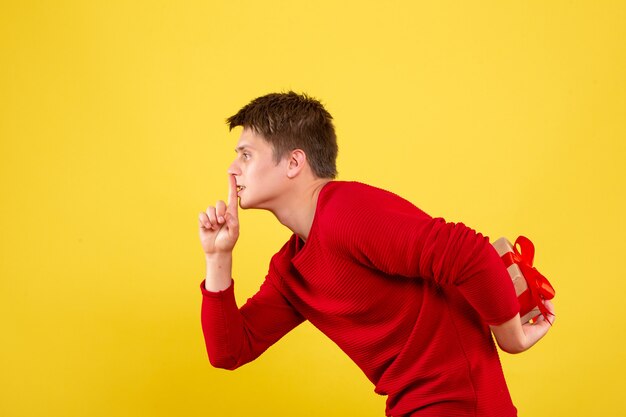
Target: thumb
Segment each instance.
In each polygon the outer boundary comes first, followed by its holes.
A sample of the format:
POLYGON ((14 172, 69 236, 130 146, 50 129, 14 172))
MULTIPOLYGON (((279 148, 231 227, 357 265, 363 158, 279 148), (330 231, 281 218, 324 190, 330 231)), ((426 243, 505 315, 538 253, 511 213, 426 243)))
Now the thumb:
POLYGON ((238 217, 238 204, 237 187, 236 180, 234 175, 229 174, 229 187, 228 200, 227 213, 230 213, 237 221, 238 217))

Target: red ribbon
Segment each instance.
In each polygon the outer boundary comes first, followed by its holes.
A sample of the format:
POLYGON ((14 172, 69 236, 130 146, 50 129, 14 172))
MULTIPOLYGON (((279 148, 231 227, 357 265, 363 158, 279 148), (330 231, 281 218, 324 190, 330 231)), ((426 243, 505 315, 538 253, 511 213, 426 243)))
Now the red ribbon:
POLYGON ((544 317, 550 324, 549 315, 552 315, 543 303, 543 300, 551 300, 555 295, 555 290, 549 282, 537 269, 533 267, 534 249, 534 245, 529 239, 523 236, 519 236, 515 242, 513 248, 513 252, 508 252, 501 256, 507 268, 514 263, 518 265, 528 285, 528 291, 533 305, 530 309, 536 305, 544 317), (519 245, 519 252, 517 248, 519 245))

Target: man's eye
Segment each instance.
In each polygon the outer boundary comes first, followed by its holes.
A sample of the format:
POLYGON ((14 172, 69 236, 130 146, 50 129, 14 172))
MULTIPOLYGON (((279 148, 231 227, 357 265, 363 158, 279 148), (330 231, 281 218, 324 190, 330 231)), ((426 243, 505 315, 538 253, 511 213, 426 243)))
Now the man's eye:
POLYGON ((248 153, 243 153, 242 155, 243 159, 248 159, 250 158, 250 154, 248 153))

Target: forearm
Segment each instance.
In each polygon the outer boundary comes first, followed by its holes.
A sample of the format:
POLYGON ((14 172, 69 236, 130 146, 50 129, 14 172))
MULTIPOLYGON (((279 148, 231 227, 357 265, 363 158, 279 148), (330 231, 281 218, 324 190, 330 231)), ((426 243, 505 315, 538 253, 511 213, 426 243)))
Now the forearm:
POLYGON ((519 314, 518 313, 515 317, 499 325, 494 326, 490 326, 491 330, 494 335, 497 342, 501 349, 509 353, 519 353, 531 346, 526 347, 526 336, 523 330, 519 314))
POLYGON ((473 249, 460 251, 458 258, 460 262, 458 273, 452 276, 458 277, 454 282, 468 301, 488 324, 500 324, 511 320, 517 314, 519 322, 519 304, 511 278, 499 257, 487 239, 473 233, 468 233, 469 246, 473 249))
POLYGON ((501 349, 509 353, 519 353, 528 349, 538 342, 548 331, 551 327, 551 323, 554 323, 554 305, 547 299, 544 303, 550 313, 548 316, 549 322, 541 315, 536 322, 532 323, 522 324, 520 318, 519 314, 507 321, 499 325, 490 326, 491 330, 495 337, 497 342, 501 349))
POLYGON ((206 289, 206 281, 201 286, 203 296, 201 315, 201 320, 205 343, 210 362, 215 367, 227 369, 234 369, 239 367, 242 337, 245 333, 243 329, 243 321, 235 301, 234 292, 234 283, 222 291, 211 291, 206 289))
POLYGON ((231 285, 232 281, 232 252, 223 252, 225 253, 206 254, 205 258, 206 262, 205 290, 213 292, 223 291, 231 285))
POLYGON ((448 223, 436 220, 432 222, 430 236, 436 236, 425 241, 421 255, 420 271, 422 276, 431 271, 434 280, 441 284, 456 286, 466 299, 488 324, 500 324, 510 319, 519 312, 519 304, 512 281, 503 263, 495 250, 486 237, 461 223, 448 223))
MULTIPOLYGON (((301 323, 304 319, 287 301, 279 291, 270 282, 271 278, 267 277, 256 294, 250 298, 241 308, 237 307, 234 293, 235 282, 227 274, 229 282, 223 290, 211 291, 206 287, 219 288, 215 283, 208 285, 206 280, 200 285, 203 296, 201 315, 202 326, 208 355, 213 366, 228 369, 234 369, 256 358, 271 345, 294 327, 301 323)), ((211 267, 211 278, 225 277, 215 271, 223 271, 223 268, 211 267)))

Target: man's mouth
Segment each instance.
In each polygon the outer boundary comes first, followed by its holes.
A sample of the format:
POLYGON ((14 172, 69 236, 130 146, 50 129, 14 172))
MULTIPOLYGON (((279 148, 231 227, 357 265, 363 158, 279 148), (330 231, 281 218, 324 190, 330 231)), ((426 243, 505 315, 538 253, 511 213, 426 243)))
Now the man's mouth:
POLYGON ((238 194, 246 188, 246 187, 242 185, 238 185, 237 188, 237 192, 238 194))

